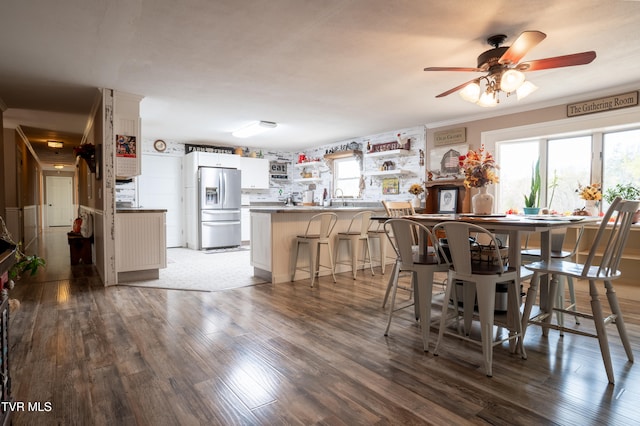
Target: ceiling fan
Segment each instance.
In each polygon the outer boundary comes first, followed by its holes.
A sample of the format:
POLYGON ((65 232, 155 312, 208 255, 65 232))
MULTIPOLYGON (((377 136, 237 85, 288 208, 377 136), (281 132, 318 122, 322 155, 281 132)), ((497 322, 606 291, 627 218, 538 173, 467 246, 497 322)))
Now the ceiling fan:
POLYGON ((436 96, 438 99, 460 90, 460 95, 466 100, 482 106, 496 106, 499 102, 498 95, 500 91, 506 92, 508 97, 514 90, 520 100, 538 88, 530 82, 525 80, 524 72, 588 64, 595 59, 596 53, 591 51, 523 62, 519 62, 530 50, 546 38, 546 34, 539 31, 523 31, 511 46, 502 46, 508 36, 502 34, 494 35, 487 39, 488 44, 494 47, 477 56, 477 68, 461 67, 427 67, 423 71, 451 71, 474 72, 487 72, 485 76, 475 78, 436 96), (485 86, 483 91, 481 87, 481 82, 485 86))

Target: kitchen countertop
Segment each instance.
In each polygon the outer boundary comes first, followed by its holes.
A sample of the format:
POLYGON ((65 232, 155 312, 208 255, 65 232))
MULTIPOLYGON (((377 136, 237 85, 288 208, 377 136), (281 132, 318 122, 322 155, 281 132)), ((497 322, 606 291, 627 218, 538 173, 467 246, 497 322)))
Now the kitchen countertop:
POLYGON ((137 208, 117 208, 115 213, 165 213, 168 211, 165 209, 157 209, 137 208))
POLYGON ((376 211, 385 211, 381 206, 374 207, 346 206, 347 207, 335 206, 326 207, 318 206, 294 206, 290 207, 284 206, 268 206, 263 207, 251 207, 250 212, 269 213, 298 213, 321 212, 340 212, 349 211, 354 212, 371 210, 376 211))

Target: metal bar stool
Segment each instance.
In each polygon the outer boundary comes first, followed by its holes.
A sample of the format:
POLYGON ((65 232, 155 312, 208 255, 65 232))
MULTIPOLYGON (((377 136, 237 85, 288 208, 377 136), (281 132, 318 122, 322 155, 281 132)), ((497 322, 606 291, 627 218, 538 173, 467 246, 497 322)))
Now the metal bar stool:
POLYGON ((353 277, 354 281, 356 279, 358 266, 358 257, 360 244, 364 242, 364 249, 362 263, 364 268, 368 262, 373 276, 374 274, 371 258, 371 250, 368 230, 370 223, 370 219, 373 213, 372 211, 363 211, 355 214, 352 219, 346 232, 338 232, 336 236, 336 244, 334 252, 334 267, 339 264, 346 264, 351 265, 353 277), (338 261, 341 243, 346 243, 350 256, 349 261, 338 261))
POLYGON ((337 222, 337 214, 330 212, 315 214, 309 221, 304 235, 298 235, 296 238, 296 248, 291 281, 295 281, 295 275, 297 270, 308 271, 310 275, 311 287, 313 287, 315 279, 319 272, 320 267, 324 267, 330 269, 333 277, 333 281, 336 282, 331 245, 331 234, 337 222), (309 256, 309 267, 298 267, 297 263, 300 247, 302 245, 307 245, 309 256), (328 251, 330 266, 320 265, 320 247, 326 244, 328 251))

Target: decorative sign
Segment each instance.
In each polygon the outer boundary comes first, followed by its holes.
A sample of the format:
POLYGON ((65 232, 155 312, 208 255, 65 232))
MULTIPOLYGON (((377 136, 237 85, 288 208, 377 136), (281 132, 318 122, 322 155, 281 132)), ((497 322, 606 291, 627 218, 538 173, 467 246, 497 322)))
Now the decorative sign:
POLYGON ((185 144, 185 153, 188 154, 192 152, 200 152, 215 153, 230 154, 234 154, 235 150, 235 147, 221 146, 197 145, 185 144))
POLYGON ((576 103, 567 105, 567 116, 571 117, 619 109, 638 105, 638 91, 623 94, 576 103))
POLYGON ((136 158, 136 136, 116 135, 116 156, 119 157, 136 158))
POLYGON ((453 144, 460 144, 466 142, 466 128, 462 127, 462 128, 451 129, 442 131, 434 132, 434 145, 439 146, 453 144))
POLYGON ((401 149, 406 150, 410 150, 410 138, 406 138, 399 141, 388 142, 374 145, 370 148, 372 149, 367 152, 371 153, 382 152, 401 149))

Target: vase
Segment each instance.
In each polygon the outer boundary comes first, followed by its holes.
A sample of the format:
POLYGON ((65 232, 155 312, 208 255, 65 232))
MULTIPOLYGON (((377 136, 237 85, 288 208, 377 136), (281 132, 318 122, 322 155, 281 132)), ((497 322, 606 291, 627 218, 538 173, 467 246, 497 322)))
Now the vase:
POLYGON ((598 216, 599 212, 598 201, 594 200, 584 200, 585 204, 584 209, 588 214, 590 216, 598 216))
POLYGON ((411 201, 412 207, 415 209, 417 209, 421 207, 421 200, 419 195, 417 193, 411 201))
POLYGON ((483 186, 479 188, 479 192, 473 196, 471 200, 472 204, 472 210, 473 214, 484 215, 489 215, 493 213, 494 196, 487 192, 487 186, 483 186))

